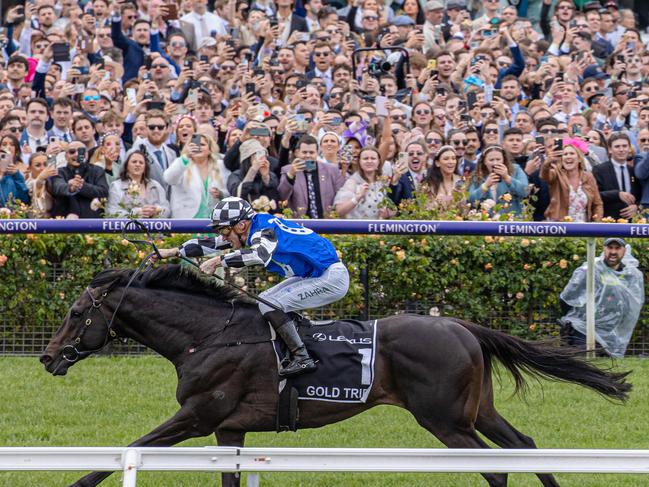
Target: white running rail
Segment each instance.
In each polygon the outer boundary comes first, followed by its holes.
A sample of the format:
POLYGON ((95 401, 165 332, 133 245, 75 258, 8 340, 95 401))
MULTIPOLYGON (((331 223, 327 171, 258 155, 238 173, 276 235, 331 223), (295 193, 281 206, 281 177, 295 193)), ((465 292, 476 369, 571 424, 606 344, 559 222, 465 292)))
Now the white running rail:
MULTIPOLYGON (((0 471, 123 471, 123 487, 135 487, 137 471, 144 471, 293 472, 438 472, 583 473, 620 473, 649 474, 649 450, 539 449, 363 449, 247 448, 226 447, 176 448, 49 447, 1 447, 0 452, 0 471)), ((257 476, 251 476, 250 483, 258 484, 257 476)))

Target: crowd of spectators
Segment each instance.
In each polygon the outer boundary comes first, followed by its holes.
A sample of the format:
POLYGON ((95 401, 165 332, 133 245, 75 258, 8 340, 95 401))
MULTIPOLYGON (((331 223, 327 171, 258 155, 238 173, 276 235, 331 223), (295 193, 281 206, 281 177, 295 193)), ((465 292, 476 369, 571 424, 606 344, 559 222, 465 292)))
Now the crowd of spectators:
POLYGON ((497 0, 401 0, 350 0, 349 5, 336 0, 113 0, 31 0, 5 10, 0 35, 0 207, 13 207, 18 200, 28 205, 30 216, 67 218, 134 217, 207 218, 214 203, 230 194, 246 198, 259 210, 315 218, 394 218, 413 200, 432 215, 460 213, 463 207, 493 217, 507 213, 518 219, 587 221, 641 218, 649 200, 649 52, 645 43, 646 11, 638 16, 613 1, 534 0, 503 4, 497 0))

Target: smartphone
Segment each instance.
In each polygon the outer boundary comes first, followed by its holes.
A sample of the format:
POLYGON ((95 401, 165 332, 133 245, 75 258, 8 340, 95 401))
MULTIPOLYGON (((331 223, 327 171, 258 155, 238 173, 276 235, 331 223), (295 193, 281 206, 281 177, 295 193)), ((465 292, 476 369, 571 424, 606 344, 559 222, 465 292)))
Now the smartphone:
POLYGON ((153 60, 151 55, 147 55, 145 58, 145 67, 147 71, 150 71, 152 67, 152 64, 153 60))
POLYGON ((277 26, 278 24, 278 20, 276 16, 271 16, 269 19, 269 26, 272 28, 277 26))
POLYGON ((308 130, 308 123, 305 118, 304 114, 296 114, 293 119, 297 124, 297 130, 296 128, 297 133, 306 133, 308 130))
POLYGON ((187 101, 191 103, 197 104, 198 102, 198 91, 194 89, 190 89, 187 96, 187 101))
POLYGON ((54 136, 51 136, 48 138, 49 144, 57 143, 58 141, 58 137, 54 136))
POLYGON ((261 137, 265 136, 268 137, 271 135, 269 130, 263 127, 254 127, 249 130, 249 134, 252 136, 257 136, 261 137))
POLYGON ((571 20, 569 23, 569 28, 571 29, 577 27, 577 21, 575 20, 571 20))
POLYGON ((342 121, 342 118, 339 116, 335 116, 335 117, 331 119, 330 124, 332 126, 337 126, 341 125, 342 121))
POLYGON ((439 77, 439 71, 435 69, 430 71, 430 77, 431 79, 435 79, 439 77))
POLYGON ((144 81, 148 81, 151 80, 151 75, 149 71, 145 71, 142 76, 142 80, 144 81))
POLYGON ((202 137, 200 134, 194 134, 191 139, 191 143, 194 144, 199 147, 199 150, 193 152, 200 152, 200 148, 202 137))
POLYGON ((200 55, 199 60, 203 63, 209 63, 209 57, 206 55, 200 55))
POLYGON ((176 20, 179 18, 178 15, 178 5, 175 3, 169 3, 164 5, 165 6, 167 10, 166 14, 162 16, 162 18, 165 22, 171 20, 176 20))
POLYGON ((0 152, 0 168, 3 172, 7 170, 9 163, 9 154, 5 152, 0 152))
POLYGON ((87 148, 83 147, 77 150, 77 161, 79 164, 83 164, 85 163, 86 149, 87 148))
POLYGON ((627 42, 626 43, 626 50, 635 50, 635 42, 631 41, 627 42))
POLYGON ((563 82, 564 80, 564 74, 563 72, 559 72, 558 74, 557 72, 556 78, 558 81, 563 82))
POLYGON ((304 163, 304 171, 307 172, 314 172, 316 169, 316 161, 314 160, 305 160, 304 163))
POLYGON ((376 96, 375 101, 375 105, 376 115, 380 117, 387 117, 389 114, 387 106, 388 97, 384 96, 376 96))
POLYGON ((623 63, 625 62, 625 58, 624 55, 617 55, 616 58, 618 61, 623 63))
POLYGON ((70 43, 52 43, 53 62, 66 62, 71 60, 70 55, 70 43))
POLYGON ((407 167, 407 166, 409 162, 409 156, 407 152, 399 152, 398 155, 398 165, 402 166, 407 167))
POLYGON ((501 93, 501 90, 499 89, 494 89, 492 94, 493 98, 499 98, 501 93))
POLYGON ((581 135, 581 130, 580 126, 576 125, 573 125, 571 129, 572 135, 581 135))
POLYGON ((555 139, 554 144, 553 150, 556 151, 562 151, 563 149, 563 139, 555 139))
POLYGON ((155 110, 159 110, 163 111, 165 106, 165 102, 163 101, 151 101, 147 102, 147 109, 148 111, 155 110))
POLYGON ((244 89, 246 94, 250 93, 251 94, 256 94, 256 88, 255 83, 246 83, 244 89))
POLYGON ((229 33, 232 39, 239 39, 239 29, 235 27, 230 27, 229 29, 229 33))
POLYGON ((77 69, 81 75, 88 75, 89 73, 89 67, 85 66, 78 66, 77 69))
POLYGON ((129 102, 133 107, 137 104, 136 93, 136 89, 134 88, 127 88, 126 92, 127 98, 129 102))
POLYGON ((546 79, 544 82, 544 91, 546 91, 547 92, 549 90, 553 83, 553 79, 551 78, 546 78, 546 79))
POLYGON ((473 91, 471 91, 467 93, 467 103, 470 111, 474 108, 477 101, 477 93, 473 91))
POLYGON ((535 139, 536 144, 543 146, 545 145, 545 141, 543 136, 536 136, 535 139))
POLYGON ((493 36, 494 32, 493 30, 484 30, 483 33, 483 37, 489 37, 493 36))
POLYGON ((298 79, 296 82, 296 88, 299 90, 306 87, 307 85, 307 81, 304 79, 298 79))
POLYGON ((57 162, 57 156, 49 156, 46 161, 46 166, 50 167, 52 166, 56 166, 57 162))
POLYGON ((436 59, 432 59, 428 61, 427 68, 430 70, 435 70, 437 67, 437 63, 436 59))
POLYGON ((635 99, 637 96, 637 92, 632 90, 627 92, 627 100, 635 99))
POLYGON ((461 114, 460 117, 460 121, 465 123, 470 124, 472 123, 472 117, 469 115, 465 114, 461 114))
POLYGON ((437 87, 436 90, 436 95, 443 96, 446 94, 445 89, 442 87, 437 87))

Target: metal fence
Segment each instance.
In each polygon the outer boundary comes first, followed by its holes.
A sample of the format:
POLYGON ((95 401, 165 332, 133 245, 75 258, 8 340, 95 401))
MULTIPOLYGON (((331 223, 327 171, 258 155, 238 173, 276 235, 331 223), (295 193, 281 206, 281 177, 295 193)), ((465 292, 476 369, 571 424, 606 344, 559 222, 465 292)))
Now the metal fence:
MULTIPOLYGON (((315 320, 324 320, 337 318, 346 319, 373 319, 403 313, 444 315, 473 320, 482 325, 519 335, 531 325, 535 327, 534 332, 523 333, 523 336, 554 340, 559 344, 559 326, 557 321, 561 314, 558 308, 529 307, 524 314, 494 314, 478 319, 466 315, 464 309, 425 299, 386 304, 384 297, 378 292, 372 291, 381 288, 377 284, 361 277, 361 281, 365 287, 366 299, 358 313, 351 316, 340 303, 308 311, 308 317, 315 320)), ((25 326, 20 316, 4 313, 0 311, 0 355, 29 356, 36 356, 41 353, 61 323, 62 316, 50 316, 37 328, 25 326)), ((639 356, 649 355, 649 311, 644 308, 632 339, 627 350, 627 354, 639 356)), ((101 353, 113 355, 134 355, 155 353, 133 341, 129 340, 123 343, 115 340, 101 353)), ((242 278, 249 289, 254 292, 258 292, 260 280, 265 277, 263 271, 251 268, 236 275, 242 278)), ((53 284, 61 277, 65 278, 65 269, 59 266, 52 266, 48 278, 53 284)))

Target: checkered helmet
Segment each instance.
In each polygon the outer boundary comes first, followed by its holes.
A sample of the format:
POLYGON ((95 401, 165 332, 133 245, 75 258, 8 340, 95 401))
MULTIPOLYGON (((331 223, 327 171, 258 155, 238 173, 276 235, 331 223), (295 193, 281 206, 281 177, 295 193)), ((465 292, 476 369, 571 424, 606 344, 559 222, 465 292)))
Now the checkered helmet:
POLYGON ((213 228, 221 228, 236 225, 239 221, 250 220, 254 215, 254 211, 250 204, 245 200, 237 197, 227 197, 218 202, 213 209, 211 217, 212 221, 210 226, 213 228))

